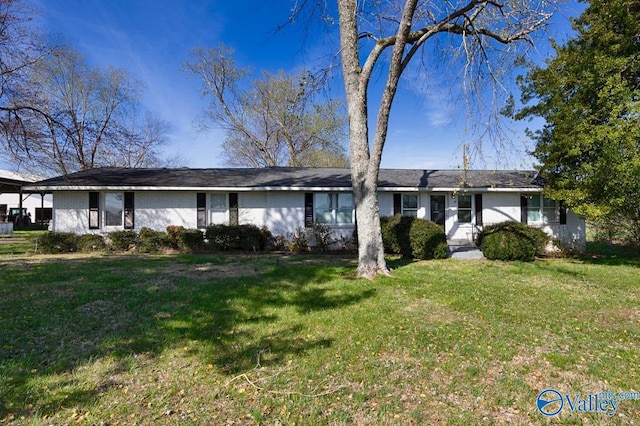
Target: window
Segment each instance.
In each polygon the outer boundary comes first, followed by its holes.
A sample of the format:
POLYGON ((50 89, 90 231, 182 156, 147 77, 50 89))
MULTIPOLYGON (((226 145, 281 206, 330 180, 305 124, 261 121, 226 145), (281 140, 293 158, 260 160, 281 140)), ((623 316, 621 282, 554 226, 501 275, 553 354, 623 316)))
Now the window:
POLYGON ((555 223, 560 222, 561 211, 559 203, 555 200, 543 196, 539 194, 524 196, 522 204, 523 210, 527 212, 524 218, 526 223, 539 224, 555 223))
POLYGON ((353 223, 353 196, 349 193, 340 193, 336 194, 326 193, 318 193, 314 195, 314 204, 315 222, 329 224, 349 224, 353 223))
POLYGON ((472 197, 469 193, 464 195, 458 195, 458 222, 463 223, 472 223, 472 197))
MULTIPOLYGON (((116 193, 109 192, 104 194, 104 226, 118 227, 121 226, 125 229, 134 229, 134 192, 116 193)), ((99 214, 99 208, 94 203, 94 207, 90 207, 90 222, 95 221, 99 214)), ((93 196, 90 194, 90 203, 97 201, 98 195, 93 196), (95 200, 91 199, 94 196, 95 200)), ((95 223, 90 223, 90 225, 95 225, 95 223)), ((97 193, 89 193, 92 194, 99 194, 97 193)))
POLYGON ((418 209, 418 194, 408 194, 394 193, 393 196, 394 211, 394 215, 400 214, 406 216, 417 217, 418 209))
POLYGON ((122 226, 123 212, 123 193, 104 193, 105 215, 105 226, 122 226))
POLYGON ((210 196, 209 205, 209 209, 210 213, 209 222, 211 224, 227 224, 227 193, 212 193, 208 195, 210 196))
POLYGON ((558 203, 554 200, 544 197, 543 196, 542 211, 543 219, 544 223, 557 222, 559 221, 559 214, 558 203))
POLYGON ((402 194, 402 215, 405 216, 417 217, 418 207, 418 194, 402 194))

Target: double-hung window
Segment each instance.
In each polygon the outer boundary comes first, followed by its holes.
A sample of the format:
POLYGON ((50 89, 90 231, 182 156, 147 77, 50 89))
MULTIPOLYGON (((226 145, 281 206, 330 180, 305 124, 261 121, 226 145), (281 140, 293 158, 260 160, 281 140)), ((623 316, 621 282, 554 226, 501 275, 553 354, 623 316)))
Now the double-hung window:
POLYGON ((405 216, 417 217, 418 209, 418 194, 402 194, 402 215, 405 216))
POLYGON ((560 207, 557 201, 543 196, 539 194, 524 196, 526 205, 526 222, 534 224, 547 224, 560 222, 560 207))
POLYGON ((457 211, 458 217, 458 223, 472 223, 472 195, 468 194, 459 194, 458 197, 458 207, 457 211))
POLYGON ((419 197, 417 193, 408 194, 396 193, 393 196, 393 209, 394 215, 400 214, 406 216, 417 217, 418 211, 419 197))
POLYGON ((315 222, 327 224, 353 224, 353 196, 349 193, 316 193, 314 196, 314 210, 315 222))

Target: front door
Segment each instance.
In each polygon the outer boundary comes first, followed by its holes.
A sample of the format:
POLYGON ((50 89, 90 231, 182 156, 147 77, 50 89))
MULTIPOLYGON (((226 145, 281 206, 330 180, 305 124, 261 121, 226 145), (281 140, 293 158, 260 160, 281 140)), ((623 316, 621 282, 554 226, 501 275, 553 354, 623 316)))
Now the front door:
POLYGON ((445 195, 430 195, 430 215, 431 221, 435 222, 436 224, 441 225, 444 229, 445 223, 445 195))

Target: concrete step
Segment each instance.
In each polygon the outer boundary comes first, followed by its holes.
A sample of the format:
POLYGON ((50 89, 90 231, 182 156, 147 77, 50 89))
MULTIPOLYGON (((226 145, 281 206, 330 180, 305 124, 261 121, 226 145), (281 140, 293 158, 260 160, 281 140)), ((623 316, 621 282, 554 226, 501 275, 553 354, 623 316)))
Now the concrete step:
POLYGON ((448 241, 449 246, 450 258, 455 259, 485 259, 485 258, 478 246, 471 242, 465 241, 448 241))

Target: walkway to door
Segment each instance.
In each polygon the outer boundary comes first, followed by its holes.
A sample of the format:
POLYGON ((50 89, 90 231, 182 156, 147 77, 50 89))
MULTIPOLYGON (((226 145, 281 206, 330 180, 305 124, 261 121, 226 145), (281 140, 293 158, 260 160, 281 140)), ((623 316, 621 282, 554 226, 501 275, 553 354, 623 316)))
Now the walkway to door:
POLYGON ((474 243, 466 241, 450 240, 448 242, 449 246, 450 258, 455 259, 485 259, 485 258, 478 246, 474 243))

